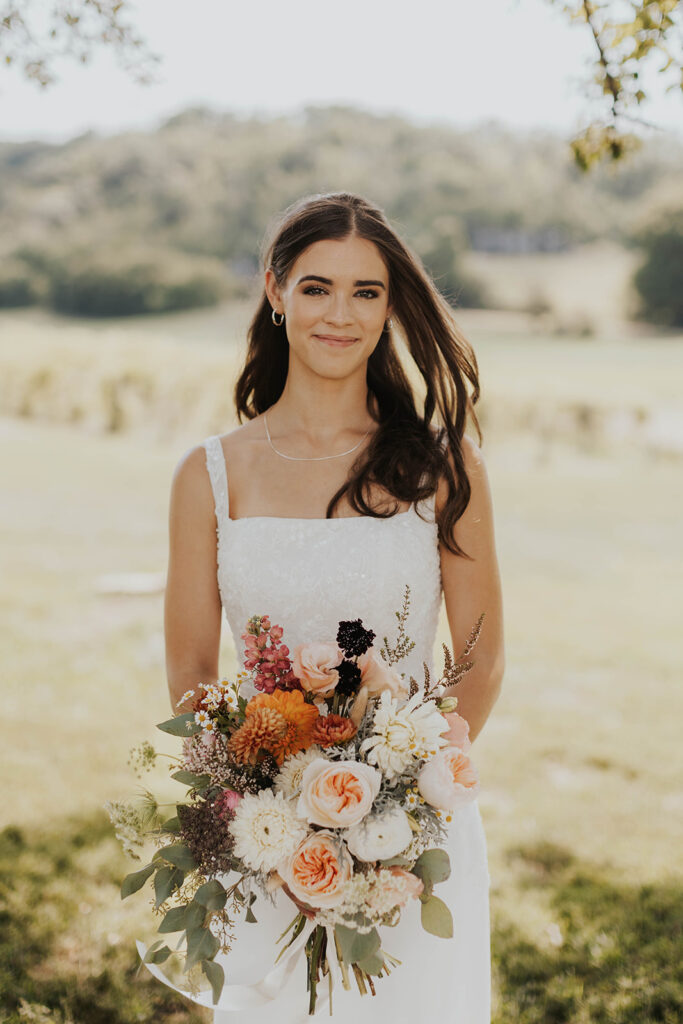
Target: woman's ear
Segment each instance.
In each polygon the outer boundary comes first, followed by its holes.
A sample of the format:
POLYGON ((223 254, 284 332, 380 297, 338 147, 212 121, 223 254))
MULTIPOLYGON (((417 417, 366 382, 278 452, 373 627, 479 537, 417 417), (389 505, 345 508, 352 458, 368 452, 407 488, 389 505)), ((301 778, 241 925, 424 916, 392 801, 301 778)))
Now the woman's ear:
POLYGON ((279 286, 277 284, 273 270, 270 267, 265 270, 265 279, 264 284, 267 297, 272 307, 282 313, 282 300, 279 286))

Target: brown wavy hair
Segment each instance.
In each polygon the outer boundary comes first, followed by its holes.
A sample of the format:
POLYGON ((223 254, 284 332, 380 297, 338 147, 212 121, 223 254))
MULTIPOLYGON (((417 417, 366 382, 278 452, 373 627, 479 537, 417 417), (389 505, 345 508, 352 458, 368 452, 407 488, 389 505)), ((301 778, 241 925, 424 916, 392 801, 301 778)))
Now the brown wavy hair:
MULTIPOLYGON (((397 322, 426 388, 422 410, 395 348, 391 330, 384 329, 367 365, 368 411, 379 422, 369 444, 353 464, 346 480, 329 502, 325 518, 329 518, 345 492, 352 507, 360 514, 386 519, 399 511, 379 512, 367 503, 371 484, 378 484, 400 502, 424 500, 434 494, 442 475, 448 480, 449 496, 437 519, 440 540, 454 553, 469 558, 456 542, 451 530, 469 503, 470 487, 464 464, 462 440, 468 414, 474 423, 481 444, 481 430, 473 407, 480 395, 477 361, 473 350, 456 323, 450 306, 439 292, 417 254, 394 232, 382 210, 361 195, 343 192, 309 195, 289 206, 272 225, 262 247, 263 270, 271 266, 279 286, 283 286, 297 257, 310 245, 321 240, 342 239, 355 235, 375 243, 388 269, 392 321, 397 322), (455 474, 443 446, 446 431, 455 474), (377 413, 370 408, 374 397, 377 413)), ((248 349, 233 393, 239 423, 267 411, 282 395, 288 373, 289 345, 283 344, 284 332, 271 321, 272 308, 264 289, 248 331, 248 349)))

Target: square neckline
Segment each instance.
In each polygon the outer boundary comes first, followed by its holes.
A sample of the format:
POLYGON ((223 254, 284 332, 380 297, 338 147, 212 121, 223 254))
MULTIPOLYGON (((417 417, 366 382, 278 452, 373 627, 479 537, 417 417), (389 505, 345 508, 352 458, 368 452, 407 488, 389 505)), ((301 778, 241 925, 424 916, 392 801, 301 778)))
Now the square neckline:
POLYGON ((235 518, 227 516, 228 523, 237 523, 245 521, 262 520, 271 520, 285 522, 301 522, 308 523, 312 522, 335 523, 350 520, 369 520, 388 521, 400 518, 404 516, 414 514, 416 510, 413 504, 410 508, 390 516, 383 517, 367 515, 363 514, 361 515, 330 517, 292 517, 261 515, 255 516, 244 516, 235 518))
MULTIPOLYGON (((417 501, 413 501, 408 509, 388 516, 358 515, 331 517, 295 517, 262 515, 231 518, 230 508, 227 467, 220 435, 212 435, 201 442, 205 450, 206 464, 214 496, 215 510, 219 544, 223 533, 232 528, 232 524, 244 522, 263 522, 304 524, 317 523, 335 523, 353 520, 374 520, 380 522, 403 521, 409 516, 422 520, 417 501)), ((430 511, 436 521, 435 510, 430 505, 430 511)))

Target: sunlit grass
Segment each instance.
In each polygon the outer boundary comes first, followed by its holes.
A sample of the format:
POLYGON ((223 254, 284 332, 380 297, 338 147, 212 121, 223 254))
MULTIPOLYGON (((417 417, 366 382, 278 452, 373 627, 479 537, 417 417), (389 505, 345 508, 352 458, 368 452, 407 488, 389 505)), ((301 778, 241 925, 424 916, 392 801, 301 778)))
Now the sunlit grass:
MULTIPOLYGON (((597 446, 495 429, 486 436, 484 448, 494 499, 498 547, 504 586, 507 669, 501 696, 473 751, 482 779, 481 807, 489 843, 497 1024, 672 1022, 683 991, 671 965, 674 917, 680 918, 681 875, 672 853, 683 846, 683 758, 679 736, 683 699, 678 677, 682 659, 680 510, 683 499, 681 461, 654 457, 644 448, 597 446), (636 963, 638 942, 645 950, 642 968, 636 963)), ((137 783, 126 767, 128 748, 146 738, 167 742, 152 726, 170 713, 165 683, 161 594, 122 596, 100 593, 101 577, 120 572, 164 573, 168 492, 172 470, 184 447, 203 438, 207 422, 198 415, 186 423, 177 409, 178 430, 165 431, 154 421, 115 435, 26 418, 0 420, 3 500, 0 506, 0 625, 3 656, 3 821, 12 828, 4 834, 5 913, 10 935, 0 970, 0 1008, 16 1024, 20 997, 72 1014, 74 1022, 200 1020, 156 983, 136 979, 133 937, 149 924, 145 900, 119 902, 117 884, 127 867, 110 834, 101 804, 134 792, 137 783)), ((552 393, 551 365, 568 396, 581 396, 581 360, 565 341, 554 356, 529 339, 514 352, 495 340, 481 345, 481 364, 492 388, 532 400, 531 377, 542 395, 552 393)), ((658 373, 643 358, 611 365, 612 395, 634 396, 640 379, 643 402, 655 407, 669 391, 679 353, 673 345, 658 373)), ((145 354, 125 349, 159 378, 178 379, 188 346, 153 339, 145 354)), ((230 369, 229 349, 197 345, 194 388, 220 365, 230 369)), ((228 630, 224 631, 221 669, 227 674, 236 664, 228 630)), ((229 389, 210 384, 216 411, 230 406, 229 389)), ((443 613, 438 640, 449 642, 443 613)), ((64 338, 82 354, 86 341, 64 338)))

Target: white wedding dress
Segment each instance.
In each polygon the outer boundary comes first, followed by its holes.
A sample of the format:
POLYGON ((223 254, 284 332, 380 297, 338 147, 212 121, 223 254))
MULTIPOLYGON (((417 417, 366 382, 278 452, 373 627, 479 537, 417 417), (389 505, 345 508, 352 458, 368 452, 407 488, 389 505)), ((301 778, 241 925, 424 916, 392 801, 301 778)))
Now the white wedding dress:
MULTIPOLYGON (((395 667, 423 682, 423 661, 434 671, 433 652, 442 596, 440 567, 433 497, 423 504, 421 519, 416 507, 385 520, 362 516, 328 519, 265 517, 230 518, 226 466, 220 439, 214 435, 203 442, 216 505, 218 586, 241 666, 246 622, 253 614, 266 614, 284 629, 283 641, 291 650, 301 642, 335 639, 339 620, 361 618, 364 626, 375 631, 377 650, 387 636, 391 645, 395 643, 406 584, 410 585, 410 606, 405 628, 416 647, 395 667)), ((419 1024, 490 1024, 490 964, 489 879, 485 836, 476 800, 455 811, 447 845, 452 868, 450 878, 434 890, 452 909, 455 935, 450 939, 437 938, 421 928, 419 899, 410 901, 396 927, 382 929, 384 950, 403 961, 390 975, 375 980, 376 995, 360 996, 353 980, 350 992, 335 984, 332 997, 335 1024, 419 1024)), ((233 950, 217 959, 224 965, 227 985, 256 983, 270 971, 281 946, 275 942, 298 911, 281 891, 272 907, 260 896, 253 907, 259 924, 237 921, 233 950)), ((305 957, 302 952, 287 982, 274 1000, 253 1008, 215 1012, 215 1024, 302 1024, 309 1019, 305 957)), ((327 980, 319 984, 319 1017, 328 1016, 327 980)))

